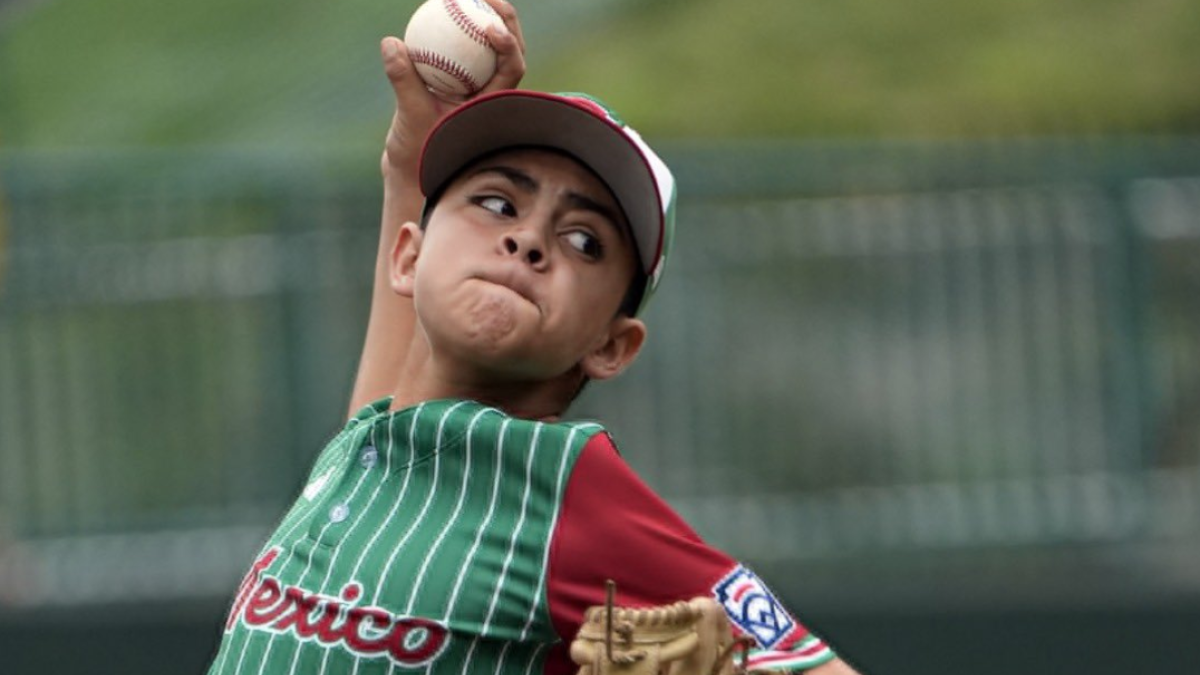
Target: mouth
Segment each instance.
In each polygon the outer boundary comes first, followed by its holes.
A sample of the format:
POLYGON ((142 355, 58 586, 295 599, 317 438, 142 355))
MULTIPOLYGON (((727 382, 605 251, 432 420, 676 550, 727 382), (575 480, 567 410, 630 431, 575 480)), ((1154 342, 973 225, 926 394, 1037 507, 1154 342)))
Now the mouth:
POLYGON ((487 273, 476 274, 474 278, 488 284, 504 288, 518 295, 523 299, 536 307, 539 307, 531 288, 530 284, 521 279, 519 275, 511 273, 497 273, 493 274, 487 273))

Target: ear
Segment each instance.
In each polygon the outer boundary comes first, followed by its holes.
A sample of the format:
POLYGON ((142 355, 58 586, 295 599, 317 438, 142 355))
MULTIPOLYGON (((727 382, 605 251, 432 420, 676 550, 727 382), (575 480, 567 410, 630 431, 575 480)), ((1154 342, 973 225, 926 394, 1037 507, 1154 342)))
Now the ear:
POLYGON ((619 374, 632 364, 644 344, 646 336, 646 327, 642 321, 628 316, 617 316, 610 325, 607 340, 585 355, 581 361, 580 366, 584 374, 593 379, 600 380, 609 379, 619 374))
POLYGON ((409 298, 413 297, 413 291, 417 262, 423 238, 423 233, 417 224, 411 221, 403 224, 398 233, 390 256, 389 281, 392 288, 397 294, 409 298))

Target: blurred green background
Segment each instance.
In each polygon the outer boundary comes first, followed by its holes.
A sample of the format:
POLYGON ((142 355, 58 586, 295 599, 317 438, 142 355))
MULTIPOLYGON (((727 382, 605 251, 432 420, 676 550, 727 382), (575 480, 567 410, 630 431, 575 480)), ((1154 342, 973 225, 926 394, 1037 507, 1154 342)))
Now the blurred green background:
MULTIPOLYGON (((753 565, 806 621, 866 673, 1196 673, 1200 660, 1200 236, 1200 3, 1182 0, 999 0, 993 3, 821 1, 521 0, 533 89, 589 91, 608 101, 663 153, 680 178, 679 246, 649 316, 652 340, 637 367, 618 381, 589 391, 575 414, 607 420, 633 465, 707 537, 753 565)), ((400 34, 416 2, 0 0, 0 652, 2 673, 191 673, 204 671, 235 585, 326 439, 341 425, 364 325, 379 212, 378 149, 392 106, 376 52, 383 34, 400 34)))
MULTIPOLYGON (((598 92, 653 138, 866 137, 974 137, 997 134, 1192 132, 1200 122, 1200 87, 1195 84, 1200 7, 1188 0, 1078 0, 969 3, 929 0, 896 3, 765 0, 747 4, 706 0, 527 0, 520 4, 528 34, 531 88, 556 90, 572 86, 598 92)), ((23 147, 231 145, 258 147, 369 147, 375 145, 388 98, 378 76, 377 42, 385 34, 401 34, 414 2, 370 0, 316 1, 223 0, 189 3, 144 0, 6 0, 1 4, 4 144, 23 147)))

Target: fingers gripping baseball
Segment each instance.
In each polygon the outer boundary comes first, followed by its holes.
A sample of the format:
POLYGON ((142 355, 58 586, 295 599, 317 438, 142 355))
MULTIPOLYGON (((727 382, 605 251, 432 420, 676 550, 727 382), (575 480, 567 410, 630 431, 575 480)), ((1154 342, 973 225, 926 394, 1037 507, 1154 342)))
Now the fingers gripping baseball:
POLYGON ((526 52, 526 46, 522 30, 516 10, 511 3, 504 0, 485 0, 497 13, 501 18, 505 27, 515 40, 517 47, 522 55, 526 52))
POLYGON ((384 69, 393 90, 395 98, 395 109, 387 135, 382 162, 383 173, 398 172, 407 179, 414 179, 417 168, 418 155, 422 141, 439 116, 451 106, 440 101, 430 93, 416 71, 404 43, 396 37, 387 37, 380 43, 384 69))
POLYGON ((524 56, 526 48, 520 23, 515 8, 505 0, 486 0, 501 18, 503 27, 493 26, 488 27, 488 39, 497 55, 497 65, 495 74, 481 89, 480 94, 505 89, 517 88, 525 75, 526 67, 524 56))
MULTIPOLYGON (((385 176, 399 178, 404 181, 415 181, 420 150, 425 137, 439 118, 461 102, 439 94, 421 77, 407 44, 397 38, 388 36, 381 42, 381 50, 384 69, 394 92, 396 107, 387 136, 380 167, 385 176)), ((487 39, 496 55, 496 71, 479 89, 476 95, 506 89, 517 88, 525 73, 525 44, 521 27, 515 8, 505 0, 485 0, 500 18, 499 22, 489 25, 486 30, 487 39)))

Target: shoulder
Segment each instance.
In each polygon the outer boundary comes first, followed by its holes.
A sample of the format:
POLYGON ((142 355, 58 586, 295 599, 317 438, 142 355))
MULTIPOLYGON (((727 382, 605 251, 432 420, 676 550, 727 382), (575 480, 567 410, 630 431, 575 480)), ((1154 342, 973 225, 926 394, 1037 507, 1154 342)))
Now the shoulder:
POLYGON ((607 438, 607 433, 601 424, 587 421, 553 422, 516 417, 496 408, 472 401, 447 401, 434 404, 421 413, 426 419, 422 426, 431 443, 442 449, 460 447, 494 454, 498 463, 514 476, 525 476, 524 480, 533 480, 560 495, 580 456, 598 438, 607 438))
POLYGON ((555 421, 551 422, 521 418, 501 413, 490 420, 490 427, 494 433, 497 441, 512 451, 517 452, 524 448, 532 452, 549 452, 556 456, 567 455, 572 462, 590 445, 599 438, 604 439, 609 438, 606 429, 599 422, 585 421, 555 421))
MULTIPOLYGON (((580 527, 593 534, 603 532, 613 536, 629 535, 640 532, 656 539, 667 533, 674 539, 699 542, 700 538, 688 524, 622 457, 612 437, 607 431, 602 430, 589 437, 576 458, 564 500, 564 514, 573 529, 580 527)), ((589 534, 588 541, 596 541, 589 534)))

